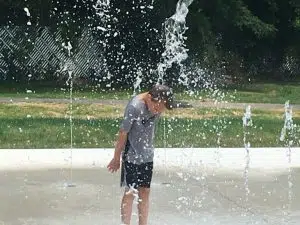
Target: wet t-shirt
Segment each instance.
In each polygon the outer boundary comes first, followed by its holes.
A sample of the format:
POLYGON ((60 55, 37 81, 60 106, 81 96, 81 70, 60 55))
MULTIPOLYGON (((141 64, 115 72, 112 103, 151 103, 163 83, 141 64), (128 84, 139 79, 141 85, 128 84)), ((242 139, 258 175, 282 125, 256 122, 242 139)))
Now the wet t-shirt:
POLYGON ((160 115, 155 115, 149 111, 144 101, 137 96, 134 96, 129 102, 126 107, 124 114, 124 118, 121 124, 121 128, 127 132, 128 132, 128 136, 129 146, 126 156, 125 160, 131 163, 140 164, 154 161, 153 160, 154 154, 154 148, 153 143, 155 126, 155 122, 160 115))

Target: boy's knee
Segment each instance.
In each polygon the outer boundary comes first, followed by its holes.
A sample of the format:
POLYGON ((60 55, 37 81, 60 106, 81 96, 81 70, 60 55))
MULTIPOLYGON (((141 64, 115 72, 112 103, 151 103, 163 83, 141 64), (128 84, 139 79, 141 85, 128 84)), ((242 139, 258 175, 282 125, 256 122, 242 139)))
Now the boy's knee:
POLYGON ((134 197, 134 193, 129 191, 125 191, 123 197, 129 199, 133 198, 131 199, 133 199, 134 197))
POLYGON ((141 199, 143 197, 148 197, 150 193, 150 188, 139 188, 138 192, 141 199))

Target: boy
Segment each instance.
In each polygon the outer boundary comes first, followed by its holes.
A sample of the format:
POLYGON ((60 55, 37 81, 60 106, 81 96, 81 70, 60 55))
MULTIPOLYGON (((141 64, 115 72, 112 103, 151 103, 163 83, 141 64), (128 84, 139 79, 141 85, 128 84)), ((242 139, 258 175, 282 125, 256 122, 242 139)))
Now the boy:
POLYGON ((149 199, 150 187, 152 176, 154 149, 153 145, 155 122, 160 115, 162 113, 167 109, 172 109, 175 105, 173 102, 173 94, 171 89, 165 85, 155 85, 151 90, 133 97, 126 107, 123 120, 121 124, 113 158, 107 167, 109 171, 116 172, 120 167, 120 159, 122 155, 121 186, 125 186, 125 191, 122 199, 121 208, 121 220, 124 225, 129 225, 130 223, 132 211, 132 206, 134 198, 134 194, 138 194, 139 200, 138 206, 139 220, 139 225, 146 225, 148 219, 149 199))

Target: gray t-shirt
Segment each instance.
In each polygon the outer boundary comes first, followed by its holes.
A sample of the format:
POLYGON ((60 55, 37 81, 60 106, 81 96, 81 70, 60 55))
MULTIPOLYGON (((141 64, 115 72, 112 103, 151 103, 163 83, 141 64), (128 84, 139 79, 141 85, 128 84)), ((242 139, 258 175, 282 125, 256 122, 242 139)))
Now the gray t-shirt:
POLYGON ((159 115, 155 115, 149 111, 144 101, 137 96, 134 96, 129 102, 126 107, 123 120, 121 124, 121 129, 125 130, 128 134, 129 148, 125 160, 131 163, 140 164, 149 162, 153 162, 154 152, 153 140, 154 138, 155 122, 159 115))

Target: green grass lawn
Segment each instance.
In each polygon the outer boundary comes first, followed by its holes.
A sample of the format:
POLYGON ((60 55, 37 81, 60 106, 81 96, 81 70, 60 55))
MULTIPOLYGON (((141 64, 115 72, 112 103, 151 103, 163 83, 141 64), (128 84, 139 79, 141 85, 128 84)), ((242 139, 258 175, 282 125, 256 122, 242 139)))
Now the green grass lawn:
MULTIPOLYGON (((216 92, 211 90, 196 90, 192 96, 187 90, 175 91, 175 95, 177 99, 186 100, 193 100, 210 101, 216 99, 232 102, 255 103, 278 103, 283 104, 288 100, 293 104, 300 104, 300 86, 298 83, 292 84, 282 84, 267 83, 263 84, 248 84, 241 87, 222 89, 216 92)), ((0 87, 0 97, 39 98, 69 98, 70 93, 68 87, 50 87, 46 85, 6 85, 2 84, 0 87)), ((73 98, 88 99, 129 99, 133 94, 133 89, 116 90, 112 90, 96 87, 91 87, 89 88, 74 88, 73 93, 73 98)))
MULTIPOLYGON (((227 109, 193 108, 195 109, 187 109, 175 110, 167 113, 158 121, 156 133, 155 147, 244 147, 243 143, 244 131, 242 125, 243 110, 227 109)), ((10 104, 0 104, 0 148, 70 148, 70 131, 69 108, 68 104, 58 104, 32 103, 10 104)), ((113 148, 123 111, 123 106, 108 106, 93 104, 87 105, 75 104, 73 114, 73 148, 98 147, 113 148)), ((252 110, 253 126, 247 129, 247 139, 250 143, 252 147, 274 147, 285 146, 279 139, 280 133, 284 123, 282 110, 273 111, 267 110, 252 110)), ((295 129, 294 146, 299 146, 299 140, 300 130, 296 127, 295 129)), ((300 112, 294 112, 294 124, 300 124, 300 112)))
MULTIPOLYGON (((183 119, 161 119, 157 126, 155 145, 157 147, 243 147, 243 129, 240 119, 236 118, 231 119, 227 117, 227 125, 225 126, 216 119, 193 120, 183 119), (218 143, 218 136, 219 140, 220 146, 218 143)), ((70 148, 70 125, 68 119, 54 118, 49 118, 45 119, 39 118, 37 119, 1 119, 0 132, 1 139, 0 144, 0 148, 70 148)), ((113 148, 119 124, 119 119, 108 119, 86 120, 75 119, 73 122, 73 148, 79 148, 94 147, 109 148, 113 148)), ((257 117, 255 120, 255 127, 249 128, 247 138, 252 147, 274 147, 285 146, 279 140, 280 132, 283 125, 282 120, 257 117)), ((299 146, 299 142, 295 142, 295 146, 299 146)), ((300 123, 299 118, 295 122, 300 123)), ((299 136, 299 130, 295 133, 299 136)))
POLYGON ((235 90, 230 90, 226 93, 228 97, 233 96, 234 97, 234 101, 238 102, 253 103, 277 103, 284 104, 288 100, 293 104, 300 104, 300 87, 299 83, 291 84, 270 84, 266 83, 264 84, 257 84, 247 85, 242 88, 237 88, 235 92, 235 90))
MULTIPOLYGON (((60 87, 42 86, 32 85, 34 86, 18 85, 10 85, 8 86, 4 85, 0 85, 0 97, 24 98, 28 97, 29 98, 70 98, 70 87, 60 87)), ((73 98, 90 99, 127 99, 134 93, 129 90, 111 90, 94 87, 89 88, 76 88, 72 89, 72 94, 73 98)))

